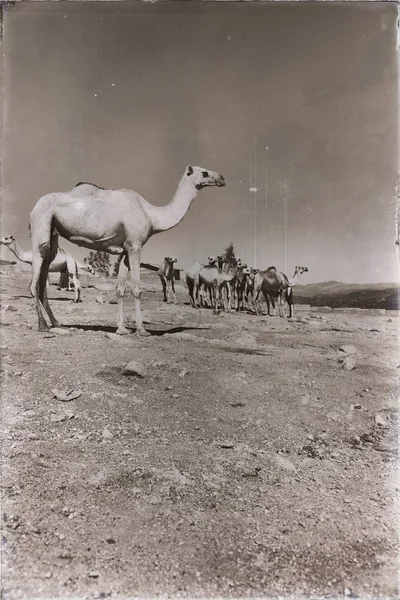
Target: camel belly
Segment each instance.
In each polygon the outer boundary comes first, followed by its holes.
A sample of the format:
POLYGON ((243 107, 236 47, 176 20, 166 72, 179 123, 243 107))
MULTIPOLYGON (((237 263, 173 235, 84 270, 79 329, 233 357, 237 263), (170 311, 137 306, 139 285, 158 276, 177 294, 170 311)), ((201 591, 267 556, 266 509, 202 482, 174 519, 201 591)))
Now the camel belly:
POLYGON ((123 200, 119 197, 113 195, 107 198, 71 198, 71 196, 57 203, 53 211, 53 224, 61 236, 75 244, 93 250, 99 250, 117 254, 123 253, 126 242, 143 244, 151 234, 151 224, 140 203, 133 200, 123 200))

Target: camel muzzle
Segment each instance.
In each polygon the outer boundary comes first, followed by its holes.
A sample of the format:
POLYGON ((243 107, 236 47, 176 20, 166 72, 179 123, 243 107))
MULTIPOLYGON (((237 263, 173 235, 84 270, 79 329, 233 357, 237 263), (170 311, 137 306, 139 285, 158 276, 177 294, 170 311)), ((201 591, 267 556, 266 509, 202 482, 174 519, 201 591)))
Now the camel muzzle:
POLYGON ((218 187, 222 187, 226 186, 226 182, 224 177, 222 176, 220 176, 220 178, 216 180, 216 186, 218 187))

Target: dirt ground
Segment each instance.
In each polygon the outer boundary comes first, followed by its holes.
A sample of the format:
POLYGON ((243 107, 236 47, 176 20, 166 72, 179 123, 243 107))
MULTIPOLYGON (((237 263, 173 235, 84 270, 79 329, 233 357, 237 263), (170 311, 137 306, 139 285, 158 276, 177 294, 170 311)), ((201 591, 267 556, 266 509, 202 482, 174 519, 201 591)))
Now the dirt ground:
MULTIPOLYGON (((398 317, 296 308, 294 320, 240 313, 213 315, 211 310, 189 308, 187 292, 180 285, 177 305, 164 305, 157 274, 144 275, 143 310, 152 336, 145 338, 110 336, 116 327, 115 294, 111 286, 83 275, 82 304, 71 303, 74 294, 49 288, 53 310, 67 331, 66 335, 38 333, 34 305, 27 291, 29 269, 18 265, 1 267, 2 368, 3 596, 6 600, 43 598, 222 597, 321 597, 398 598, 396 498, 400 489, 397 477, 398 317), (131 359, 139 362, 145 376, 123 375, 123 368, 131 359), (81 389, 80 397, 63 403, 53 393, 81 389)), ((127 314, 132 315, 133 303, 129 298, 127 314)))

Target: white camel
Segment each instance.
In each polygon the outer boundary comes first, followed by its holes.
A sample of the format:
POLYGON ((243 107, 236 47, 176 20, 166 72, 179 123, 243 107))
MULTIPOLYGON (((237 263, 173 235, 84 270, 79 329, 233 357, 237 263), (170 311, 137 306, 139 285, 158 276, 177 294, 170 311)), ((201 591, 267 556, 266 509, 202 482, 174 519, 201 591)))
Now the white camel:
MULTIPOLYGON (((212 294, 215 298, 214 303, 214 312, 216 315, 219 311, 221 306, 221 292, 224 286, 232 281, 236 278, 237 268, 232 269, 227 273, 224 272, 216 266, 204 267, 197 272, 194 283, 195 292, 194 294, 197 299, 198 290, 201 285, 212 289, 212 294)), ((226 307, 224 304, 224 308, 226 311, 226 307)))
POLYGON ((52 326, 59 326, 47 300, 46 281, 49 266, 57 252, 58 234, 75 244, 94 250, 106 251, 112 254, 124 254, 124 260, 120 260, 117 286, 118 308, 118 334, 127 334, 131 331, 124 326, 123 301, 128 274, 130 270, 135 306, 137 335, 148 335, 143 325, 141 310, 140 263, 142 247, 152 235, 175 227, 185 216, 191 204, 203 187, 226 185, 223 175, 198 167, 187 166, 172 200, 167 206, 153 206, 136 192, 124 189, 120 190, 104 189, 89 183, 78 183, 70 192, 52 193, 40 198, 30 214, 30 222, 33 250, 33 272, 31 288, 35 296, 39 331, 47 331, 48 327, 44 315, 46 311, 52 326))
MULTIPOLYGON (((74 299, 75 303, 80 301, 81 286, 78 277, 78 264, 73 257, 63 250, 58 248, 56 255, 49 267, 49 272, 60 272, 60 280, 58 288, 59 290, 62 284, 62 275, 65 274, 68 279, 68 291, 72 291, 72 283, 73 281, 75 295, 74 299)), ((24 251, 19 245, 14 236, 11 235, 1 238, 0 243, 8 247, 20 261, 32 265, 32 251, 24 251)), ((81 267, 90 272, 90 269, 81 264, 81 267)))
POLYGON ((274 296, 278 298, 279 313, 281 318, 284 316, 283 311, 284 301, 287 301, 289 308, 289 318, 293 318, 293 293, 292 289, 298 282, 300 277, 304 272, 308 272, 308 267, 297 267, 295 269, 293 278, 290 281, 285 274, 277 271, 275 267, 270 267, 265 271, 260 271, 255 275, 254 284, 254 291, 255 295, 254 304, 256 314, 260 314, 261 310, 259 298, 261 292, 263 293, 267 306, 268 315, 271 316, 270 309, 271 303, 275 313, 275 307, 274 296))
POLYGON ((164 302, 169 302, 169 297, 173 296, 173 302, 177 304, 174 281, 175 279, 174 265, 177 261, 177 258, 173 257, 165 257, 163 262, 158 272, 162 285, 164 298, 164 302))
MULTIPOLYGON (((205 301, 206 292, 211 290, 206 290, 205 286, 200 286, 197 290, 197 295, 195 299, 194 295, 194 291, 195 279, 197 274, 201 269, 205 268, 214 267, 217 261, 217 257, 208 257, 208 265, 202 264, 204 263, 196 262, 189 267, 185 272, 185 280, 188 288, 189 296, 190 303, 192 307, 196 308, 199 301, 199 295, 200 297, 200 305, 203 306, 205 301)), ((210 295, 209 297, 210 303, 212 306, 213 300, 210 295)))

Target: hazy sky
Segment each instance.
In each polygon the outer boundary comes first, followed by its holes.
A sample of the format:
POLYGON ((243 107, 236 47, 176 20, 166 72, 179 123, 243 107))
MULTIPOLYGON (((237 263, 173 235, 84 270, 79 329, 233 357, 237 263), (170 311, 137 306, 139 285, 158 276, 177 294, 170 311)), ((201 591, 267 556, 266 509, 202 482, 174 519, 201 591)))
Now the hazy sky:
MULTIPOLYGON (((363 4, 313 3, 184 3, 19 3, 5 10, 3 55, 4 67, 4 132, 2 152, 3 223, 1 235, 14 234, 25 249, 31 246, 28 232, 29 212, 39 198, 46 193, 71 189, 79 180, 90 181, 105 187, 134 189, 155 205, 169 202, 188 163, 222 172, 227 181, 227 188, 202 190, 181 224, 171 231, 156 235, 146 244, 142 259, 159 264, 165 255, 176 255, 182 268, 221 251, 233 240, 237 255, 254 265, 254 219, 256 215, 257 266, 285 268, 284 241, 284 195, 287 199, 287 259, 289 275, 297 264, 309 266, 303 283, 331 280, 350 282, 395 281, 398 265, 394 244, 395 195, 397 157, 396 3, 363 4), (268 206, 265 210, 266 154, 268 158, 268 206), (258 187, 256 198, 248 189, 258 187)), ((60 239, 60 244, 81 259, 87 252, 60 239)))

